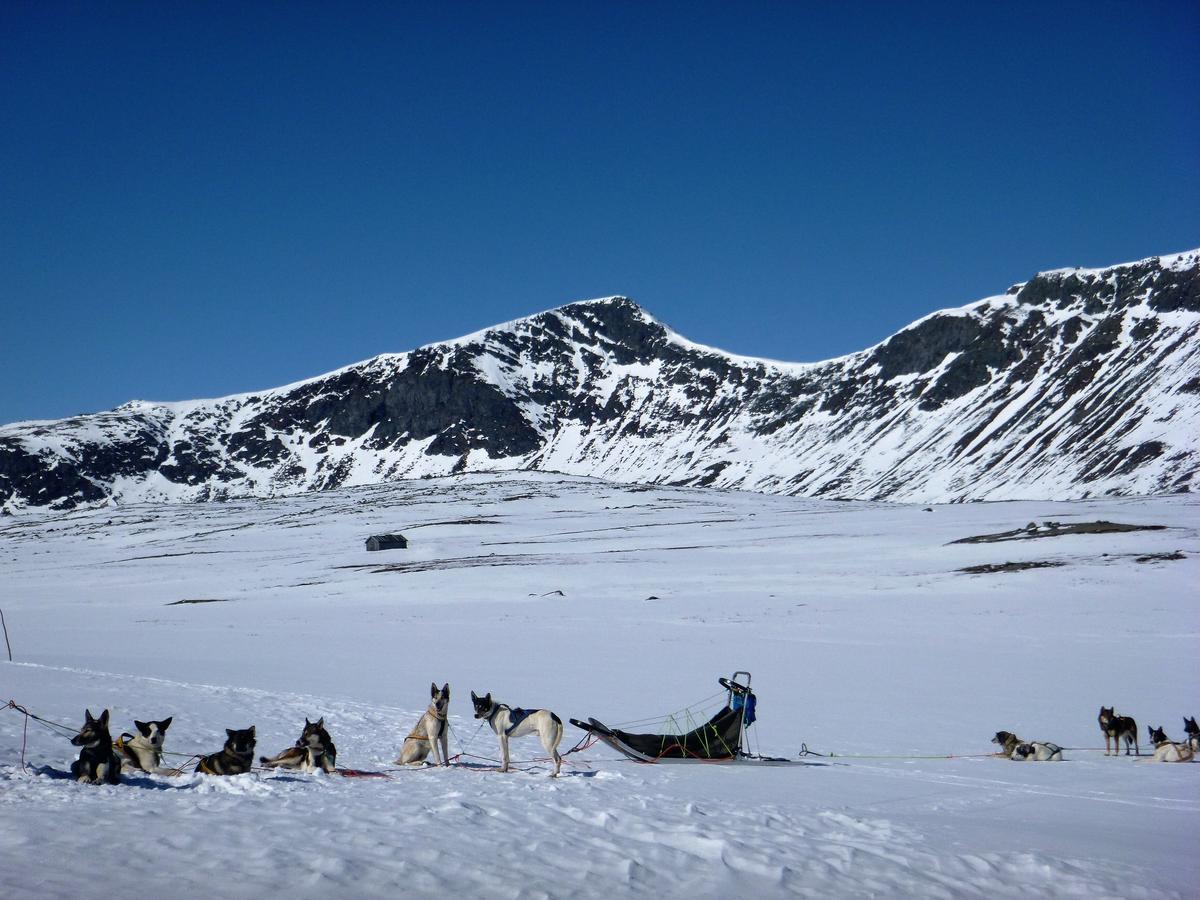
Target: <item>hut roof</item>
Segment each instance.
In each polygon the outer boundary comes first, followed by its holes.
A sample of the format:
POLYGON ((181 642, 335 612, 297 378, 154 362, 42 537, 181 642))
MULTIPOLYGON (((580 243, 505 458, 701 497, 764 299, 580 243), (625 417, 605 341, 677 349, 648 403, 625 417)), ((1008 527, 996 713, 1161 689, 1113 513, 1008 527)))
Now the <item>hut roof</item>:
POLYGON ((408 542, 404 535, 397 533, 388 533, 390 534, 371 535, 366 542, 366 550, 374 550, 398 548, 407 548, 408 542))

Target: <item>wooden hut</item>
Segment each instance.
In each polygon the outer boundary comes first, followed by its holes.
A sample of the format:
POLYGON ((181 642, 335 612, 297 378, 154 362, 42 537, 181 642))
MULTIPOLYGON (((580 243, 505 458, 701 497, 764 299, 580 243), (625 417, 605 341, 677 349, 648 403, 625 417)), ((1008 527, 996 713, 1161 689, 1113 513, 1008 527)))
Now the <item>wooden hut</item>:
POLYGON ((408 540, 401 534, 383 534, 379 535, 373 535, 366 540, 366 551, 376 551, 394 549, 406 549, 408 546, 408 540))

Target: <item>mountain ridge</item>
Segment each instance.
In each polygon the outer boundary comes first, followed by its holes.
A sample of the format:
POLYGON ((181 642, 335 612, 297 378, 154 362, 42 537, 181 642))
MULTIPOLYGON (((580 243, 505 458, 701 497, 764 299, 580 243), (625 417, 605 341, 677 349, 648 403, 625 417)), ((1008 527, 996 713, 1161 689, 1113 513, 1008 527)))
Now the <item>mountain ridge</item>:
POLYGON ((5 510, 144 500, 201 500, 278 494, 483 469, 550 469, 617 480, 691 484, 810 495, 928 502, 1010 498, 1061 499, 1102 494, 1159 493, 1190 490, 1199 457, 1195 435, 1200 427, 1200 249, 1097 269, 1053 269, 971 304, 932 312, 871 347, 827 361, 794 363, 736 355, 687 340, 625 296, 578 301, 415 350, 385 354, 289 385, 208 400, 127 403, 105 413, 0 426, 0 504, 5 510))

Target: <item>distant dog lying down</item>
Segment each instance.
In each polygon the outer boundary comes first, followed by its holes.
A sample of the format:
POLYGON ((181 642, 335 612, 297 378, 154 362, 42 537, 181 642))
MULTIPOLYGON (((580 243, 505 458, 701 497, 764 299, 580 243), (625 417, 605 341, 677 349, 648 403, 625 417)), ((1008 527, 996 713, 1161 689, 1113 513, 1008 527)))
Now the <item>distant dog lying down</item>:
POLYGON ((260 763, 265 767, 282 768, 308 773, 313 773, 319 770, 332 775, 336 770, 336 748, 323 724, 323 717, 316 722, 311 722, 306 718, 304 728, 300 737, 293 746, 272 757, 260 757, 260 763))
POLYGON ((1157 762, 1189 762, 1193 760, 1195 753, 1190 742, 1182 743, 1171 741, 1161 727, 1155 728, 1147 727, 1151 743, 1156 747, 1153 758, 1157 762))
POLYGON ((116 741, 116 748, 124 764, 130 768, 157 774, 173 774, 176 770, 168 767, 164 768, 161 764, 166 731, 170 727, 173 717, 169 717, 163 720, 141 721, 135 720, 136 735, 124 732, 116 741))
POLYGON ((993 738, 991 742, 1002 747, 1000 753, 1007 758, 1011 758, 1015 748, 1024 742, 1014 734, 1006 731, 998 731, 993 738))
POLYGON ((227 739, 221 751, 201 758, 194 769, 196 773, 218 776, 225 776, 249 773, 252 768, 256 739, 254 725, 246 729, 238 730, 226 729, 227 739))
POLYGON ((996 733, 991 742, 1001 746, 1001 755, 1015 761, 1060 761, 1062 757, 1062 748, 1052 742, 1026 742, 1014 734, 1006 731, 1001 731, 996 733))
POLYGON ((1015 761, 1062 761, 1062 747, 1050 742, 1036 742, 1031 742, 1018 744, 1010 758, 1015 761))

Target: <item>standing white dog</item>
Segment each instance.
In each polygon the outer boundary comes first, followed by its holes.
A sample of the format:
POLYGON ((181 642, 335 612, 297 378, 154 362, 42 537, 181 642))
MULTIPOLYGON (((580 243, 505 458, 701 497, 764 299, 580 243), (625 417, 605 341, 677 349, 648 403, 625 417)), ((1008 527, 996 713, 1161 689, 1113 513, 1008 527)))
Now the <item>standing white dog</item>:
POLYGON ((563 735, 563 724, 557 715, 546 709, 526 710, 494 702, 490 693, 481 698, 472 691, 472 701, 475 719, 485 719, 498 736, 502 757, 501 772, 508 772, 510 759, 508 743, 510 737, 519 737, 534 733, 538 735, 546 751, 553 759, 555 767, 551 777, 557 777, 561 769, 561 758, 557 749, 563 735))
POLYGON ((436 764, 449 767, 447 718, 450 689, 447 682, 439 691, 435 683, 431 683, 431 703, 403 744, 400 755, 394 762, 404 765, 415 765, 423 762, 432 750, 436 764))

